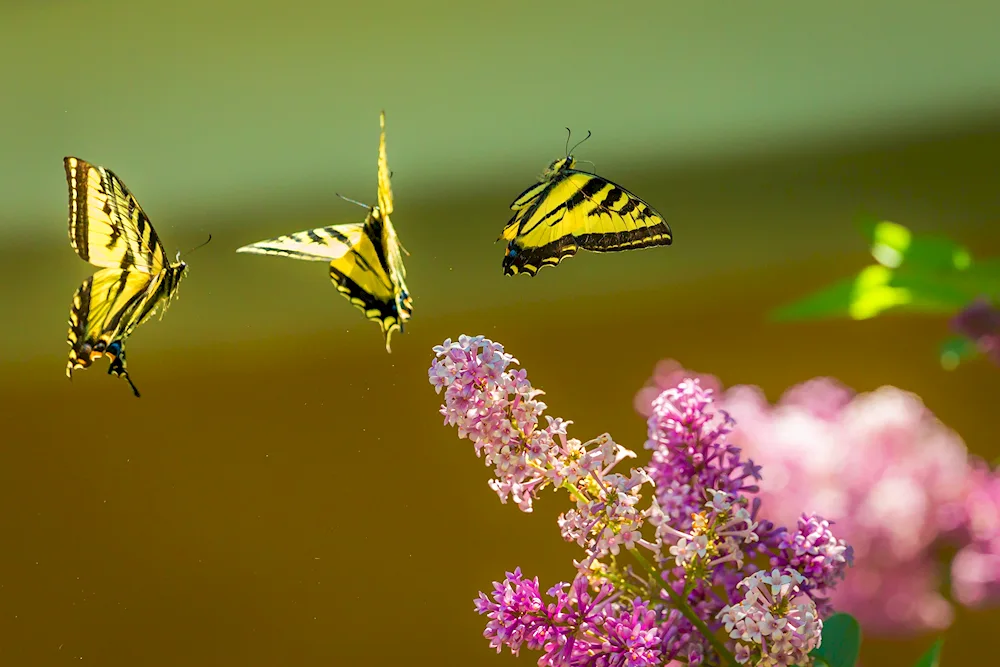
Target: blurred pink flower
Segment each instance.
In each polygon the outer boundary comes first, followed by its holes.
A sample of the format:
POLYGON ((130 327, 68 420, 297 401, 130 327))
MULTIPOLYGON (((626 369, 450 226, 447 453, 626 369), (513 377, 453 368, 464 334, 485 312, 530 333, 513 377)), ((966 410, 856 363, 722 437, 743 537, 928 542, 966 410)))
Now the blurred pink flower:
POLYGON ((687 378, 698 379, 701 388, 712 391, 718 395, 721 391, 722 385, 718 378, 710 374, 698 373, 684 368, 678 361, 671 359, 666 359, 656 363, 653 376, 637 393, 634 400, 635 409, 645 418, 651 417, 653 412, 652 403, 666 389, 674 387, 687 378))
POLYGON ((972 475, 972 487, 964 503, 968 544, 957 553, 951 565, 951 574, 955 598, 961 603, 970 607, 981 606, 1000 599, 1000 471, 990 471, 987 465, 978 465, 972 475))
MULTIPOLYGON (((868 632, 880 636, 946 628, 952 621, 952 606, 941 593, 944 568, 937 553, 946 542, 961 549, 952 564, 953 598, 964 605, 980 605, 1000 600, 1000 476, 970 457, 961 437, 939 421, 916 395, 888 386, 860 395, 831 378, 816 378, 791 388, 772 406, 758 387, 737 386, 720 393, 718 404, 737 422, 730 440, 764 470, 760 486, 763 512, 778 524, 793 524, 800 512, 817 512, 835 523, 836 533, 854 547, 855 564, 830 600, 836 609, 854 614, 868 632)), ((652 382, 659 386, 690 373, 673 360, 659 363, 652 382)), ((650 410, 644 389, 635 398, 636 409, 645 416, 650 410)))

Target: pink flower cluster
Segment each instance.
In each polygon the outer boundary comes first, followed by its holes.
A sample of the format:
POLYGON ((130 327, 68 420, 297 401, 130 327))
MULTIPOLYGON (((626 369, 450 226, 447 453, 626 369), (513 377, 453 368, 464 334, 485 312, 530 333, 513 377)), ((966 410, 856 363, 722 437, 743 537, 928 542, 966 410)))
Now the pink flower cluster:
POLYGON ((718 614, 731 638, 736 640, 736 658, 738 662, 761 666, 806 665, 812 662, 808 653, 820 645, 821 624, 814 601, 799 588, 806 578, 793 569, 775 570, 769 572, 760 570, 740 582, 739 587, 747 590, 745 597, 735 605, 727 605, 718 614))
MULTIPOLYGON (((963 605, 983 605, 1000 600, 1000 474, 970 458, 962 439, 936 419, 915 395, 889 386, 860 396, 831 378, 818 378, 791 388, 773 407, 757 387, 736 386, 720 395, 718 402, 736 421, 729 440, 758 462, 767 473, 759 483, 763 512, 779 523, 796 521, 802 511, 817 512, 836 523, 837 536, 846 539, 854 549, 855 565, 830 599, 837 609, 853 614, 869 633, 887 635, 938 629, 949 626, 953 609, 942 593, 941 547, 947 544, 960 548, 951 565, 952 596, 963 605)), ((819 546, 824 540, 821 523, 801 531, 798 538, 819 546)), ((654 411, 647 388, 635 398, 638 411, 648 416, 654 411)), ((650 384, 661 390, 677 380, 659 371, 650 384)), ((658 366, 676 374, 679 364, 669 361, 658 366)))
POLYGON ((648 667, 679 659, 692 664, 719 661, 729 651, 738 662, 767 665, 808 664, 808 652, 820 643, 823 617, 830 612, 828 599, 851 561, 851 549, 830 531, 830 522, 814 514, 796 515, 797 527, 791 531, 758 517, 760 466, 742 458, 740 449, 728 440, 733 420, 714 406, 713 392, 686 378, 653 399, 646 448, 652 450, 652 462, 625 475, 612 470, 634 453, 616 444, 607 433, 585 443, 567 437, 568 422, 542 415, 546 407, 522 370, 511 369, 516 360, 488 338, 463 336, 436 348, 428 379, 444 397, 441 414, 495 471, 490 484, 503 502, 512 497, 523 511, 530 511, 539 490, 549 486, 567 491, 576 505, 557 519, 564 539, 578 543, 585 551, 572 584, 557 584, 542 598, 537 580, 525 580, 518 568, 476 601, 477 610, 489 619, 484 635, 499 652, 505 645, 516 655, 523 645, 543 653, 538 665, 557 667, 648 667), (730 639, 725 646, 715 636, 723 629, 730 639), (643 489, 651 491, 650 501, 643 507, 643 489))
POLYGON ((1000 602, 1000 470, 990 470, 988 466, 977 461, 970 475, 969 489, 962 505, 963 528, 961 538, 963 545, 954 558, 951 567, 952 590, 956 601, 971 607, 979 607, 1000 602))
POLYGON ((509 369, 517 360, 503 350, 503 346, 480 336, 461 336, 456 343, 449 339, 434 348, 436 357, 428 371, 430 383, 445 396, 441 411, 447 425, 456 426, 460 438, 469 438, 478 456, 484 456, 487 465, 493 465, 495 477, 489 484, 504 503, 511 497, 522 511, 530 512, 538 492, 549 485, 571 489, 577 508, 560 515, 559 524, 564 538, 586 548, 589 557, 578 566, 585 571, 594 560, 643 542, 640 532, 644 519, 637 507, 643 485, 650 482, 644 471, 633 469, 628 476, 611 471, 626 458, 635 458, 635 454, 615 443, 607 433, 585 443, 567 437, 567 426, 573 423, 545 415, 546 426, 539 424, 546 405, 536 398, 544 392, 531 386, 524 370, 509 369))

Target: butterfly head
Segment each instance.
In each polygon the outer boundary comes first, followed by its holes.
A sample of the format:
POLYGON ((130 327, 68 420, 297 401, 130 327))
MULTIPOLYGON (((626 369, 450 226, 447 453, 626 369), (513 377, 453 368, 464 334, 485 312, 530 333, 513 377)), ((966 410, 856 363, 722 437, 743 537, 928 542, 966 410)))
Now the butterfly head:
POLYGON ((574 168, 576 162, 572 153, 578 146, 590 138, 592 133, 588 131, 587 136, 582 140, 576 143, 571 150, 569 143, 571 135, 571 129, 567 128, 566 157, 555 160, 547 167, 543 175, 546 180, 550 179, 565 170, 574 168))
POLYGON ((575 164, 575 158, 571 155, 567 155, 566 157, 555 160, 547 166, 543 174, 543 178, 550 179, 564 170, 573 168, 575 164))
POLYGON ((188 267, 187 263, 181 259, 181 254, 179 251, 176 256, 175 261, 170 267, 170 275, 167 283, 168 293, 172 293, 181 279, 185 277, 188 267))

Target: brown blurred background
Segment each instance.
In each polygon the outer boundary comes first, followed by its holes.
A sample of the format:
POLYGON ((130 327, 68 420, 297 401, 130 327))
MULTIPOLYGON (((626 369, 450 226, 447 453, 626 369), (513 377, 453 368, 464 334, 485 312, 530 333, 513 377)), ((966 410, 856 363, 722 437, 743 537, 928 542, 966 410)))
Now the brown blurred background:
MULTIPOLYGON (((774 400, 789 385, 827 373, 862 391, 889 383, 915 392, 981 456, 1000 455, 993 418, 1000 372, 982 362, 944 373, 936 360, 946 321, 913 317, 779 326, 765 320, 769 310, 868 264, 865 245, 852 222, 859 213, 878 214, 920 230, 947 233, 981 256, 999 253, 1000 48, 990 34, 1000 11, 984 1, 921 10, 901 3, 841 2, 834 11, 759 1, 749 8, 679 9, 655 2, 476 6, 384 2, 372 10, 309 2, 56 3, 0 8, 0 72, 8 103, 0 108, 0 343, 0 665, 257 665, 514 665, 489 651, 471 599, 516 565, 549 584, 571 576, 576 547, 561 543, 555 521, 565 499, 546 495, 530 516, 500 504, 485 484, 490 472, 440 419, 426 372, 433 345, 462 333, 481 333, 504 343, 546 393, 551 414, 573 419, 581 439, 607 432, 641 450, 645 423, 632 412, 632 395, 667 355, 731 384, 758 383, 774 400), (144 397, 133 399, 125 383, 105 376, 105 363, 65 381, 65 325, 72 291, 92 269, 73 254, 65 237, 66 197, 61 158, 69 153, 113 168, 137 195, 171 253, 214 239, 187 259, 191 270, 166 318, 144 325, 129 342, 130 370, 144 397), (616 255, 581 255, 532 279, 501 275, 502 246, 492 244, 509 215, 508 204, 563 147, 565 124, 595 136, 576 152, 667 214, 675 232, 674 247, 616 255), (338 296, 320 264, 236 255, 233 249, 264 237, 358 217, 334 192, 373 201, 378 110, 387 110, 388 150, 416 315, 387 356, 376 327, 338 296)), ((945 665, 991 650, 984 632, 1000 614, 961 612, 946 638, 945 665)), ((864 648, 867 664, 909 664, 932 640, 922 636, 902 645, 871 641, 864 648)))

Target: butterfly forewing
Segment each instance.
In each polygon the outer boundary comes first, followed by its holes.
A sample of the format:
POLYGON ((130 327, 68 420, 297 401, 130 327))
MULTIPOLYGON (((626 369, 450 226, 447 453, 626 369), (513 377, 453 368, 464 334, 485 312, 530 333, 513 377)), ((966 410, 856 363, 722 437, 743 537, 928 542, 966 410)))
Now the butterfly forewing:
POLYGON ((97 266, 130 269, 147 273, 158 273, 165 265, 165 251, 156 233, 136 199, 121 180, 111 171, 88 163, 75 157, 66 157, 64 162, 69 190, 69 234, 72 246, 83 259, 97 266))
POLYGON ((285 235, 247 245, 238 249, 239 253, 274 255, 309 261, 329 261, 339 259, 348 254, 357 243, 364 232, 364 222, 339 225, 312 229, 285 235))
POLYGON ((390 178, 391 177, 387 161, 386 146, 385 121, 385 114, 383 110, 380 115, 380 125, 381 129, 379 146, 378 169, 378 199, 377 204, 384 218, 388 218, 393 212, 393 199, 390 178))

